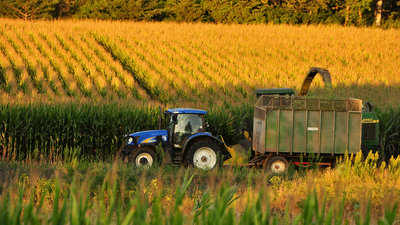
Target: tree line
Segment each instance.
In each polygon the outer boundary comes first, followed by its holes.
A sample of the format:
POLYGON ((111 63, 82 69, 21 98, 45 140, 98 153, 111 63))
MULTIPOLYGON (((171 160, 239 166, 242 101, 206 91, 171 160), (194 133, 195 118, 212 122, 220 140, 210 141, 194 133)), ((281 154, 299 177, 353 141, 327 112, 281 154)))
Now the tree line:
POLYGON ((285 24, 338 24, 348 26, 363 26, 400 27, 400 0, 0 0, 0 16, 4 18, 14 18, 26 20, 49 19, 64 19, 69 18, 111 20, 156 21, 193 22, 216 23, 236 23, 241 24, 262 23, 285 24))

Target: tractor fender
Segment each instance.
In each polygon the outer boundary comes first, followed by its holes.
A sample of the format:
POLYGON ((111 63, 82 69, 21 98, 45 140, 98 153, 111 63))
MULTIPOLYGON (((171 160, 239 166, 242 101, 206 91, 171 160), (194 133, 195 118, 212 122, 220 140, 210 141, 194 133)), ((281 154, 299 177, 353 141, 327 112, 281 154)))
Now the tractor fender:
MULTIPOLYGON (((214 141, 219 145, 220 145, 224 146, 224 142, 213 136, 211 135, 213 134, 206 132, 202 132, 204 133, 197 133, 187 138, 187 139, 183 145, 183 149, 182 147, 183 153, 185 153, 189 150, 187 148, 193 143, 197 140, 200 139, 205 138, 210 139, 214 141)), ((225 147, 221 148, 222 153, 224 156, 224 160, 225 160, 231 157, 229 152, 227 151, 225 147)))

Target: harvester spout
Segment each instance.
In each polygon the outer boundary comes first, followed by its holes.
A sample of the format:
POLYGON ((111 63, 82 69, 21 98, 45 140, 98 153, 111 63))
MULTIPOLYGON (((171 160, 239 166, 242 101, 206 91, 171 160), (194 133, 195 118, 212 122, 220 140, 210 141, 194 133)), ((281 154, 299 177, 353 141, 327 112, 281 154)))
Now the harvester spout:
POLYGON ((309 88, 315 76, 319 73, 323 78, 323 80, 325 84, 325 88, 328 96, 332 94, 332 90, 331 77, 329 71, 325 69, 317 67, 311 67, 307 74, 307 75, 304 80, 300 91, 299 96, 306 96, 309 88))

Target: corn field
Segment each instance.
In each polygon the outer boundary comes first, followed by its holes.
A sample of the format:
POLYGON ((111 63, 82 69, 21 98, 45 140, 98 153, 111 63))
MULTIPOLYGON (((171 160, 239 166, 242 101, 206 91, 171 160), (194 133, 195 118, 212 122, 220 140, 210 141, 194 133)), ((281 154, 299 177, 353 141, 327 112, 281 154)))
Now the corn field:
MULTIPOLYGON (((297 93, 308 69, 314 66, 328 68, 331 73, 335 97, 341 98, 354 97, 371 103, 379 114, 381 127, 381 152, 386 160, 400 153, 399 138, 400 123, 398 103, 400 99, 399 79, 397 74, 400 63, 400 31, 365 28, 325 26, 253 25, 232 25, 116 22, 98 21, 41 21, 29 22, 1 19, 0 33, 0 149, 2 158, 17 159, 44 157, 54 160, 64 155, 64 151, 73 149, 83 156, 105 159, 113 155, 123 143, 122 135, 141 130, 156 129, 158 106, 165 108, 180 107, 190 107, 206 109, 209 113, 207 117, 213 135, 222 135, 231 145, 240 139, 241 128, 252 129, 252 106, 256 101, 254 90, 258 88, 293 88, 297 93)), ((323 80, 317 76, 308 95, 319 97, 325 94, 323 80)))
MULTIPOLYGON (((396 105, 399 101, 399 79, 396 75, 400 61, 400 31, 368 28, 341 27, 272 25, 222 25, 200 24, 152 23, 79 21, 27 22, 2 19, 0 29, 0 98, 2 102, 99 102, 113 102, 135 104, 160 104, 168 106, 184 106, 204 108, 210 104, 221 105, 227 102, 238 104, 255 102, 253 91, 258 88, 292 88, 298 91, 305 74, 310 67, 318 66, 329 69, 333 78, 334 93, 340 97, 353 97, 363 99, 382 109, 396 105)), ((310 95, 324 95, 322 79, 318 79, 313 85, 310 95)))

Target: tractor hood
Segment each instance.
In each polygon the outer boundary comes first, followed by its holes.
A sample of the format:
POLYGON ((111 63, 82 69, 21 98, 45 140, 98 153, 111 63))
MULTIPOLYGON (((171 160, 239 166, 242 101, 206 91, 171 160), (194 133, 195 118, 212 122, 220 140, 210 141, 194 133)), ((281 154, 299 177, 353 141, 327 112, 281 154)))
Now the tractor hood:
POLYGON ((168 135, 167 130, 151 130, 149 131, 143 131, 130 134, 127 137, 127 144, 129 145, 133 145, 137 144, 138 145, 142 144, 155 143, 157 142, 157 137, 158 137, 162 138, 158 140, 167 141, 168 137, 167 139, 168 135))

